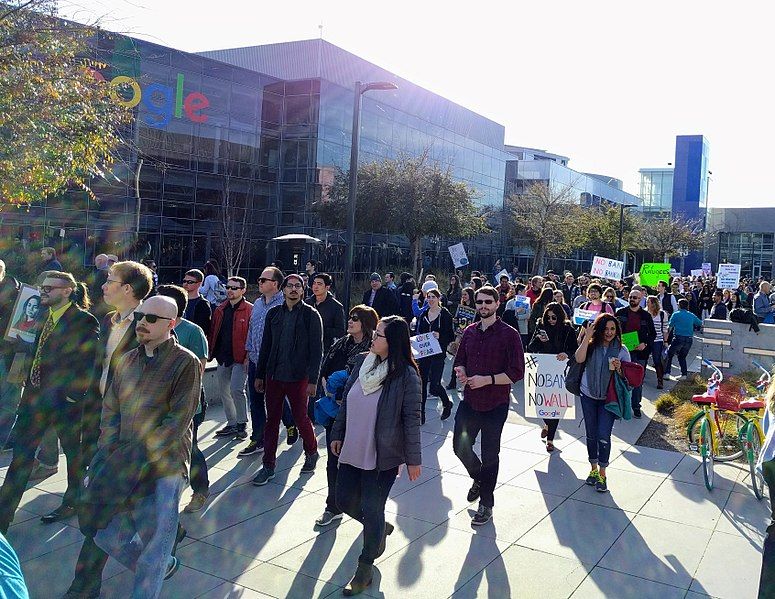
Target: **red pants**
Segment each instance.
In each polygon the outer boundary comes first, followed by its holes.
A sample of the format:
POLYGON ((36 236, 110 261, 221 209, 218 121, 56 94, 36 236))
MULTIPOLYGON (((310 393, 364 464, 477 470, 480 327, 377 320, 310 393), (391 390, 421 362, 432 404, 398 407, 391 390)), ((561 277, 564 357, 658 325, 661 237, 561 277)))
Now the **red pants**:
POLYGON ((267 416, 267 420, 264 432, 264 450, 263 463, 266 467, 274 469, 275 467, 279 428, 283 407, 284 397, 288 398, 293 418, 303 442, 304 453, 308 455, 317 452, 317 440, 307 411, 308 407, 307 392, 308 381, 306 378, 300 381, 288 382, 276 381, 267 377, 265 388, 265 400, 267 416))

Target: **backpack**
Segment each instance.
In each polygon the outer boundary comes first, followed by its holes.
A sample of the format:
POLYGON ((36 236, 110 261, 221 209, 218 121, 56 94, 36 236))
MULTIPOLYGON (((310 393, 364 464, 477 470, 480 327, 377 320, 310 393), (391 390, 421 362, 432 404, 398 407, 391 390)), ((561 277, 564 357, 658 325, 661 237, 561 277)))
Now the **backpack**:
POLYGON ((219 305, 227 300, 227 293, 225 284, 223 280, 219 278, 216 286, 213 292, 216 300, 216 304, 219 305))
POLYGON ((749 324, 749 331, 753 331, 759 334, 760 330, 758 323, 758 320, 751 309, 739 308, 734 308, 729 313, 729 320, 736 323, 749 324))

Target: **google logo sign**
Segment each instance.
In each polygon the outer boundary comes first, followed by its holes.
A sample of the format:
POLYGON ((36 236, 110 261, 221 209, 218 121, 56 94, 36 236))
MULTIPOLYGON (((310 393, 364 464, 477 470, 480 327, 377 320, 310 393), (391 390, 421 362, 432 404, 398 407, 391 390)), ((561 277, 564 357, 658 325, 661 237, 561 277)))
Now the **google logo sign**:
MULTIPOLYGON (((173 117, 182 118, 184 114, 191 121, 195 123, 206 123, 209 117, 202 112, 210 106, 210 101, 205 95, 199 92, 192 92, 184 97, 184 77, 183 73, 177 73, 175 88, 159 83, 150 83, 143 90, 134 78, 124 75, 115 76, 109 83, 110 87, 110 95, 115 102, 127 108, 133 108, 142 103, 150 114, 143 119, 146 124, 155 128, 164 128, 173 117)), ((91 69, 92 74, 99 80, 106 81, 103 75, 98 71, 91 69)))

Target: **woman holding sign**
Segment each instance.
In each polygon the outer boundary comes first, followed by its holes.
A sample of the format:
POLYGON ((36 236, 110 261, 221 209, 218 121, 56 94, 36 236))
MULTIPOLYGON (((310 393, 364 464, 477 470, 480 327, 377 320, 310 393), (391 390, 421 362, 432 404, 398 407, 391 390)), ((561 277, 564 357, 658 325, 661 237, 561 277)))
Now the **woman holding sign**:
POLYGON ((592 326, 585 327, 581 343, 575 353, 576 362, 583 365, 580 400, 584 418, 588 456, 591 466, 590 474, 585 481, 587 485, 594 486, 598 492, 607 492, 606 468, 609 462, 611 447, 611 433, 616 416, 605 408, 606 395, 613 371, 621 369, 621 361, 630 361, 630 354, 621 341, 621 325, 615 316, 606 313, 598 315, 592 326))
POLYGON ((340 458, 336 485, 336 505, 363 525, 363 547, 355 574, 343 591, 346 596, 359 594, 372 584, 373 562, 384 553, 387 538, 395 528, 385 521, 385 504, 402 464, 407 464, 409 481, 415 481, 421 474, 420 388, 417 367, 411 355, 408 324, 399 316, 389 316, 380 321, 374 333, 370 351, 356 361, 343 393, 343 401, 332 428, 331 451, 340 458))
MULTIPOLYGON (((555 354, 558 361, 566 361, 570 355, 575 353, 578 347, 575 332, 561 304, 553 302, 546 307, 542 317, 537 323, 535 333, 527 347, 528 353, 547 354, 555 354)), ((546 440, 546 449, 548 453, 554 451, 553 441, 560 419, 544 419, 544 426, 541 432, 541 438, 546 440)))
POLYGON ((419 315, 417 323, 417 334, 432 333, 439 343, 443 352, 418 360, 421 375, 422 395, 422 402, 421 423, 425 424, 425 409, 427 397, 427 389, 429 382, 431 393, 440 398, 443 405, 442 420, 446 420, 451 414, 452 404, 441 382, 445 361, 447 346, 455 339, 452 316, 448 310, 440 306, 441 296, 438 288, 431 288, 426 293, 427 308, 419 315))

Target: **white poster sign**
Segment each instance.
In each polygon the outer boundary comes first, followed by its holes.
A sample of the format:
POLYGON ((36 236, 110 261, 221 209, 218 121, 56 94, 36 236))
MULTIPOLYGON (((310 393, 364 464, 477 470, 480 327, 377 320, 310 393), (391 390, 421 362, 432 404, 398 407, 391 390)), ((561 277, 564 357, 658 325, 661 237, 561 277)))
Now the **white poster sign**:
POLYGON ((510 279, 508 271, 506 269, 502 269, 501 271, 496 274, 494 278, 495 284, 496 286, 500 284, 500 278, 503 276, 509 277, 509 279, 510 279))
POLYGON ((705 274, 704 273, 703 269, 692 269, 690 272, 691 276, 696 277, 701 277, 705 274))
POLYGON ((735 289, 739 284, 741 268, 741 264, 718 264, 717 281, 717 287, 724 289, 735 289))
POLYGON ((586 310, 579 308, 575 308, 573 315, 573 321, 576 326, 581 326, 584 322, 589 321, 593 321, 597 317, 600 312, 593 310, 586 310))
POLYGON ((410 338, 410 342, 413 356, 415 360, 442 353, 442 350, 438 341, 432 333, 424 333, 410 338))
POLYGON ((461 268, 467 266, 469 263, 465 249, 462 242, 448 247, 449 252, 453 262, 455 268, 461 268))
POLYGON ((558 361, 554 354, 525 354, 525 417, 530 418, 542 418, 575 419, 575 396, 565 388, 565 375, 566 361, 558 361))
POLYGON ((598 277, 613 280, 621 280, 624 265, 623 261, 614 260, 609 258, 594 256, 593 263, 589 274, 593 277, 598 277))
POLYGON ((711 276, 712 274, 712 264, 710 263, 702 263, 702 268, 700 269, 704 272, 704 276, 711 276))

